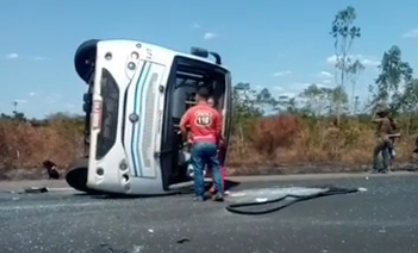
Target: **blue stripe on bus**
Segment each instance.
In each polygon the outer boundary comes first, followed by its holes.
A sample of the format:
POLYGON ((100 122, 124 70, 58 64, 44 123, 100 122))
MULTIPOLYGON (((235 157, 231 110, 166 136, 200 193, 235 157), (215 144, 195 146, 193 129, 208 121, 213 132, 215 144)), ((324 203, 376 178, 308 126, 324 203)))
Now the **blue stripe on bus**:
POLYGON ((140 135, 143 135, 139 131, 139 125, 142 120, 143 115, 140 114, 142 105, 141 101, 145 98, 143 91, 143 87, 144 87, 150 71, 152 63, 144 61, 138 79, 135 89, 134 98, 134 111, 133 113, 139 116, 139 120, 133 125, 131 139, 131 153, 133 161, 134 173, 134 177, 142 176, 143 172, 142 171, 142 165, 141 167, 142 162, 141 155, 138 148, 140 135))

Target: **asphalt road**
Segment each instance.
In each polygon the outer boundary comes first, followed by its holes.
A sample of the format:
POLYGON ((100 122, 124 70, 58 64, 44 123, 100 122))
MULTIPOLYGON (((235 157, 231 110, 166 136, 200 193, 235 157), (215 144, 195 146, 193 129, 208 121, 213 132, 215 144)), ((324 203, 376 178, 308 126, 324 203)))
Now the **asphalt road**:
POLYGON ((188 195, 156 198, 136 199, 105 199, 98 197, 76 195, 72 192, 62 191, 31 195, 0 193, 0 244, 1 252, 32 253, 36 252, 53 253, 69 252, 144 253, 172 252, 185 253, 219 253, 223 252, 258 253, 275 253, 279 252, 300 253, 351 253, 355 252, 398 253, 418 252, 418 203, 417 199, 418 187, 418 176, 414 175, 402 176, 378 176, 367 179, 363 177, 316 180, 245 182, 233 190, 234 194, 229 201, 239 201, 240 192, 244 190, 269 187, 308 186, 330 184, 347 187, 365 187, 368 191, 349 195, 340 195, 299 203, 272 214, 259 216, 245 216, 228 213, 224 207, 229 203, 194 203, 188 195))

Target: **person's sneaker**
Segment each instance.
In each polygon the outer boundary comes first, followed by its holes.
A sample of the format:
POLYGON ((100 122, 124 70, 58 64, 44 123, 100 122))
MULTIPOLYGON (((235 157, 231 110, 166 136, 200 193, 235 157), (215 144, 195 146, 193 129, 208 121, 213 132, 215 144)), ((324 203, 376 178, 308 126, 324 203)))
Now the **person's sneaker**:
POLYGON ((224 200, 224 196, 222 194, 218 193, 214 196, 213 200, 219 202, 223 202, 224 200))
POLYGON ((194 201, 199 202, 204 202, 206 200, 205 196, 195 196, 194 199, 194 201))

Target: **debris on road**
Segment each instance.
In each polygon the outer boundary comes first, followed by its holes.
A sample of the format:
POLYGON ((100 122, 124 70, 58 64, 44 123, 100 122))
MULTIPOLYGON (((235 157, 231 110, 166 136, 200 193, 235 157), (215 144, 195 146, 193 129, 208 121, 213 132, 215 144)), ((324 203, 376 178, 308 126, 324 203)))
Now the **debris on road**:
POLYGON ((183 238, 177 241, 178 244, 182 244, 188 242, 189 242, 191 241, 187 238, 183 238))
POLYGON ((50 190, 46 187, 29 187, 31 188, 26 188, 24 191, 24 193, 45 193, 49 191, 50 190))

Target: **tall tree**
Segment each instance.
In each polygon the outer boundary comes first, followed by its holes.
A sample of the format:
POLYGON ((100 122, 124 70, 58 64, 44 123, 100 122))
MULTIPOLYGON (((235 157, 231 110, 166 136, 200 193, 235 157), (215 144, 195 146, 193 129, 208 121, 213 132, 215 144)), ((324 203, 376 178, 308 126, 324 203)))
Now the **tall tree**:
POLYGON ((382 105, 390 107, 395 114, 401 109, 405 108, 404 104, 407 103, 411 104, 411 101, 416 101, 413 96, 413 91, 414 87, 413 80, 413 70, 410 66, 409 63, 402 60, 402 53, 399 47, 393 45, 388 51, 384 53, 379 68, 380 72, 374 84, 368 87, 372 94, 372 98, 370 106, 373 110, 382 105), (401 87, 403 83, 405 86, 401 87))
MULTIPOLYGON (((354 8, 350 6, 338 12, 333 20, 330 34, 334 40, 334 48, 336 61, 335 62, 335 78, 337 87, 340 86, 337 90, 341 91, 346 89, 347 82, 350 81, 352 85, 352 99, 355 95, 355 86, 357 77, 364 68, 361 62, 357 59, 352 59, 351 51, 354 41, 361 36, 361 30, 359 26, 354 25, 357 16, 354 8)), ((336 112, 338 123, 340 120, 340 116, 342 109, 343 101, 339 100, 336 103, 336 112)))
POLYGON ((356 93, 356 88, 357 80, 359 76, 365 69, 364 65, 358 60, 355 60, 353 64, 349 65, 348 68, 347 75, 348 73, 348 79, 351 84, 351 94, 352 110, 352 114, 356 114, 357 112, 358 101, 358 97, 356 93))
POLYGON ((276 107, 278 104, 277 100, 276 100, 267 88, 263 88, 257 95, 256 93, 256 100, 255 98, 256 107, 263 113, 275 111, 276 107))

